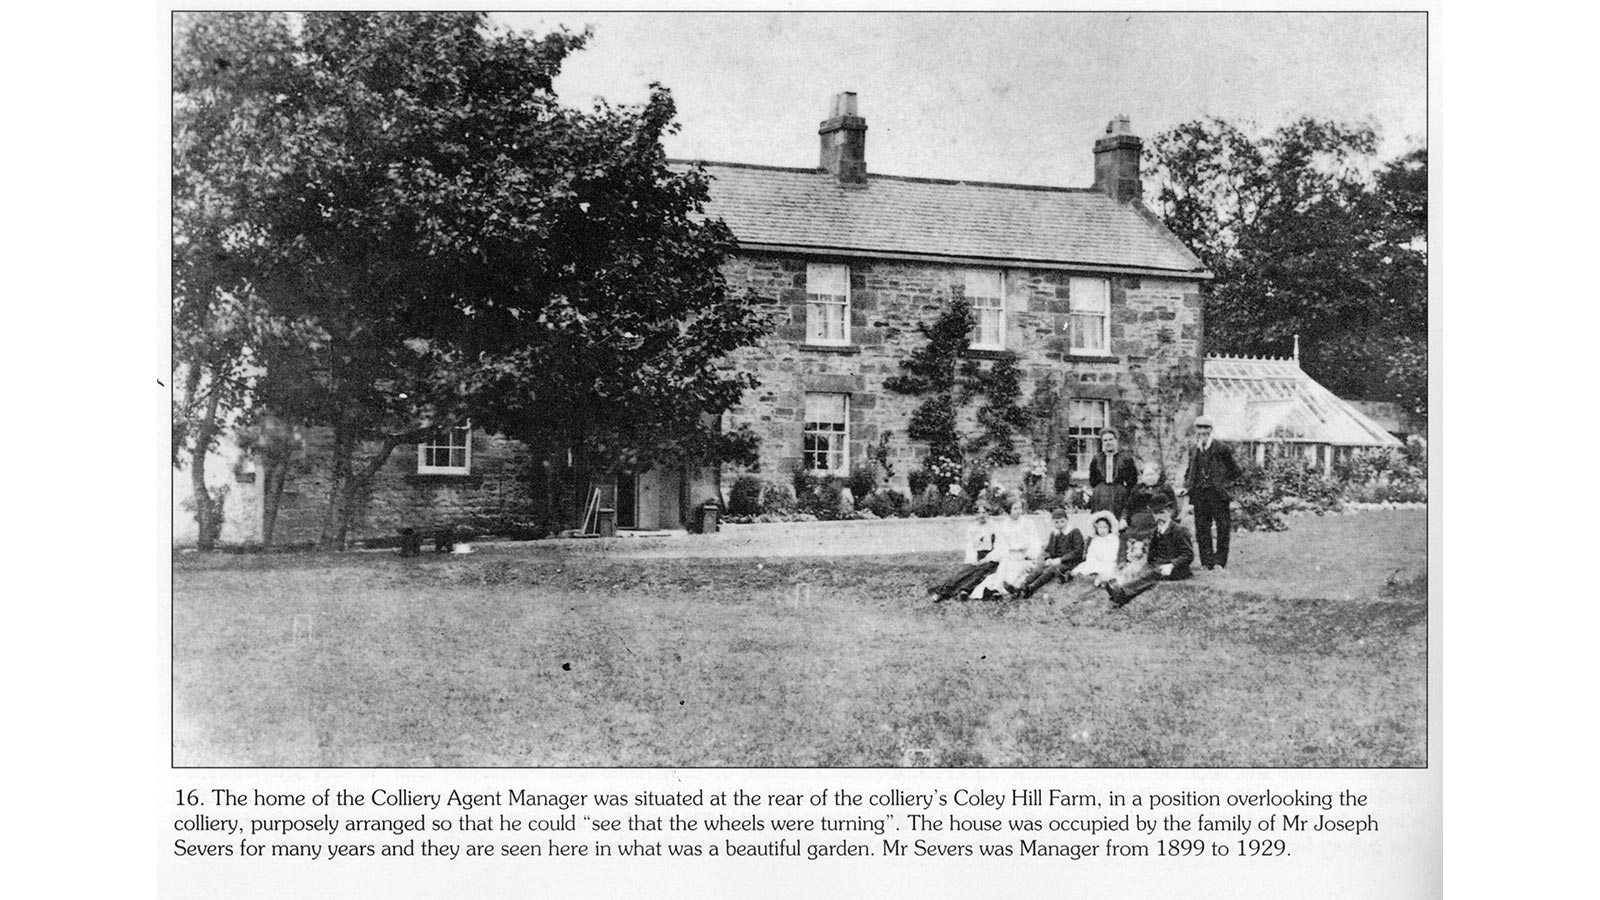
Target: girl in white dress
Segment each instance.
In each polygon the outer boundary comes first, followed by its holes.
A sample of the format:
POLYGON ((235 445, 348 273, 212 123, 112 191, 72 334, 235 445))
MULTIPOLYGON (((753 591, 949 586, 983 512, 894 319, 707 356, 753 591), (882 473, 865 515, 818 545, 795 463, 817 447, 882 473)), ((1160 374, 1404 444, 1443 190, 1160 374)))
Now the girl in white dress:
POLYGON ((1094 585, 1099 586, 1114 576, 1117 570, 1120 541, 1117 533, 1115 516, 1109 511, 1103 509, 1092 517, 1091 526, 1094 533, 1088 544, 1085 560, 1073 569, 1072 575, 1088 577, 1094 585))
POLYGON ((1014 497, 1010 503, 1008 517, 995 525, 995 545, 990 558, 998 561, 996 570, 976 586, 970 594, 970 599, 981 599, 990 593, 1005 597, 1021 590, 1036 567, 1043 551, 1043 544, 1033 523, 1026 518, 1026 505, 1020 497, 1014 497))

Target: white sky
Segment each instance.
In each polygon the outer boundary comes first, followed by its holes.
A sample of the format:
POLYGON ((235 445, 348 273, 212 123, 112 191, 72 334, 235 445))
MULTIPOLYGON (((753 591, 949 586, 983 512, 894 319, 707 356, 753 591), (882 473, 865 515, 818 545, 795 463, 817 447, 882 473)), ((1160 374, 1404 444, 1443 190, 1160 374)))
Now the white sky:
POLYGON ((836 92, 854 90, 867 123, 868 171, 891 174, 1074 186, 1092 182, 1091 145, 1113 115, 1126 112, 1141 137, 1205 115, 1257 123, 1267 130, 1301 115, 1378 125, 1388 156, 1424 139, 1426 128, 1426 16, 1417 13, 555 13, 497 13, 501 23, 542 33, 558 25, 595 27, 590 45, 570 58, 555 88, 567 103, 583 104, 596 95, 617 103, 639 103, 653 80, 673 89, 683 130, 666 141, 669 156, 802 167, 818 164, 817 127, 836 92))

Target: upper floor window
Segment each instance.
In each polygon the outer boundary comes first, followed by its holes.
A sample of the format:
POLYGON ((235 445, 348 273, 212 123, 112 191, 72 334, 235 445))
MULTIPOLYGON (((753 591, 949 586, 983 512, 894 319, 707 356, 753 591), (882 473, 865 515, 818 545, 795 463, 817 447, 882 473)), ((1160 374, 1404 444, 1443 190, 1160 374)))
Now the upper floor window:
POLYGON ((1069 284, 1070 322, 1070 353, 1086 355, 1105 355, 1109 354, 1110 286, 1109 280, 1104 278, 1072 277, 1069 284))
POLYGON ((848 417, 849 395, 841 393, 806 393, 805 398, 803 437, 803 467, 808 470, 842 473, 848 471, 848 417))
POLYGON ((1000 270, 966 270, 965 275, 965 296, 971 308, 974 321, 972 347, 979 349, 1004 349, 1005 323, 1004 292, 1004 281, 1000 270))
POLYGON ((417 474, 471 474, 471 429, 470 425, 442 430, 417 446, 418 455, 417 474))
POLYGON ((847 265, 837 264, 808 263, 806 291, 806 339, 808 343, 841 345, 848 344, 850 339, 849 312, 849 271, 847 265))

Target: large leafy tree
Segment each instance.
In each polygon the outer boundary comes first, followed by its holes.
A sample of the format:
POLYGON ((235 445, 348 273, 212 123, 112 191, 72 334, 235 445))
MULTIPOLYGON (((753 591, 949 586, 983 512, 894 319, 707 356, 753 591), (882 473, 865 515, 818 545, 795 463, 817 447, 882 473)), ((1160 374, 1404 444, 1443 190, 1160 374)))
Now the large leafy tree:
POLYGON ((245 346, 258 367, 249 401, 291 421, 331 429, 329 503, 321 543, 343 547, 360 499, 393 450, 442 427, 467 421, 552 446, 554 438, 615 452, 648 444, 707 459, 749 447, 714 431, 715 417, 751 380, 718 368, 724 354, 760 332, 744 298, 729 298, 717 269, 730 240, 725 228, 698 216, 707 189, 702 174, 668 167, 659 143, 675 115, 669 93, 658 87, 644 105, 573 110, 559 105, 550 85, 566 56, 583 45, 586 35, 557 32, 540 38, 489 29, 481 14, 340 13, 267 20, 233 14, 192 16, 177 45, 174 106, 181 121, 213 94, 230 97, 217 135, 256 149, 249 163, 180 168, 180 175, 227 197, 228 225, 238 237, 228 253, 252 312, 245 346), (270 61, 286 69, 270 82, 239 78, 270 61))
POLYGON ((1208 349, 1214 352, 1287 355, 1299 334, 1304 369, 1335 392, 1348 397, 1394 400, 1413 413, 1426 415, 1427 292, 1426 288, 1427 158, 1423 148, 1386 162, 1377 156, 1377 136, 1370 127, 1341 125, 1307 118, 1294 121, 1263 137, 1219 119, 1189 122, 1155 137, 1148 178, 1155 184, 1157 207, 1168 227, 1203 259, 1217 279, 1204 286, 1208 349))

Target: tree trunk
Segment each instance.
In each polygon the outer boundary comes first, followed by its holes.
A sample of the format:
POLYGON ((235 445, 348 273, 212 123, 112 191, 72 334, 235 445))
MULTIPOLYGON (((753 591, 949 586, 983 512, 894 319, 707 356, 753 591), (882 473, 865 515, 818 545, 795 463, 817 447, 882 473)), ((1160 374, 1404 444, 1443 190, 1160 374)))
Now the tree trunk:
POLYGON ((276 519, 279 511, 289 465, 288 459, 271 454, 264 456, 263 483, 263 547, 268 550, 272 546, 276 519))
POLYGON ((376 455, 357 472, 347 468, 337 531, 337 543, 340 550, 346 549, 359 497, 367 490, 376 474, 381 470, 396 447, 405 439, 406 435, 385 435, 376 455))
POLYGON ((334 425, 334 438, 331 456, 331 467, 327 506, 318 540, 318 549, 343 550, 343 527, 348 524, 340 506, 347 492, 346 487, 351 478, 352 460, 356 442, 353 433, 353 427, 343 418, 334 425))
POLYGON ((206 402, 206 412, 199 423, 190 448, 190 473, 198 535, 197 545, 200 550, 207 551, 214 549, 221 530, 220 511, 217 507, 205 482, 205 462, 211 443, 217 432, 216 418, 221 396, 218 386, 213 383, 206 402))

